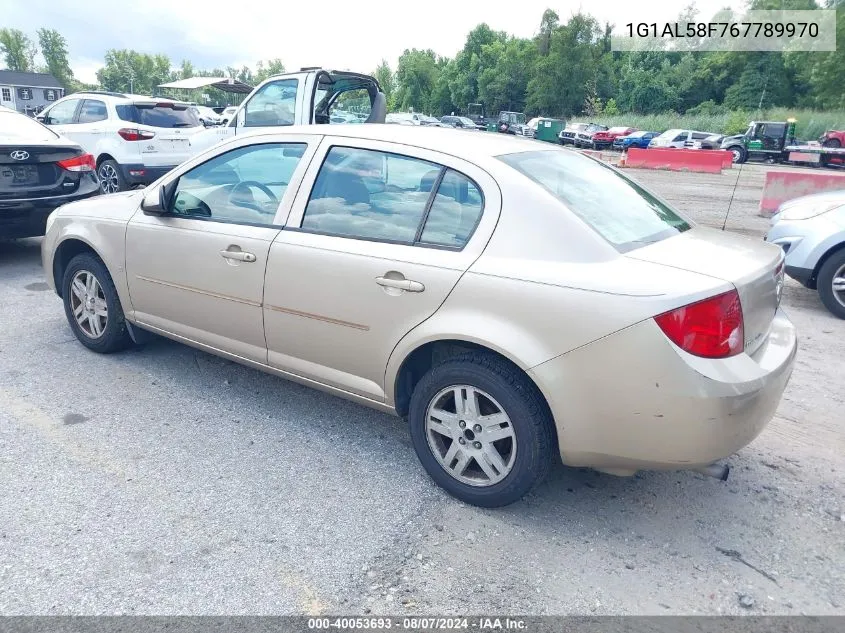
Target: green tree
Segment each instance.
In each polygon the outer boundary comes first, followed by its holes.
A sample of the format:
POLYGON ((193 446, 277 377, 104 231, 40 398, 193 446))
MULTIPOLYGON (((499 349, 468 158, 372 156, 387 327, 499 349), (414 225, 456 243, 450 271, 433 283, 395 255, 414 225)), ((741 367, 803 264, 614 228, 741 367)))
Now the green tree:
POLYGON ((386 99, 389 101, 394 89, 394 74, 386 60, 382 59, 381 63, 372 74, 376 79, 385 95, 386 99))
POLYGON ((257 85, 272 76, 282 74, 285 72, 285 66, 280 58, 266 60, 266 62, 258 61, 256 65, 256 70, 252 78, 254 83, 253 85, 257 85))
POLYGON ((35 70, 34 60, 37 52, 37 48, 25 33, 19 29, 7 28, 2 28, 0 31, 0 50, 3 54, 5 63, 9 70, 24 72, 31 72, 35 70))
POLYGON ((396 75, 397 92, 396 99, 396 105, 402 110, 412 109, 416 111, 427 112, 431 110, 431 96, 439 75, 439 69, 437 63, 437 57, 433 50, 406 49, 399 58, 396 75))
POLYGON ((98 82, 104 89, 142 94, 152 94, 157 91, 157 86, 170 80, 171 74, 171 65, 168 56, 160 54, 151 55, 128 49, 111 49, 105 54, 104 67, 97 71, 98 82))
POLYGON ((46 64, 44 71, 54 76, 67 91, 75 89, 76 83, 68 61, 68 53, 66 40, 56 29, 41 28, 37 32, 42 55, 46 64))

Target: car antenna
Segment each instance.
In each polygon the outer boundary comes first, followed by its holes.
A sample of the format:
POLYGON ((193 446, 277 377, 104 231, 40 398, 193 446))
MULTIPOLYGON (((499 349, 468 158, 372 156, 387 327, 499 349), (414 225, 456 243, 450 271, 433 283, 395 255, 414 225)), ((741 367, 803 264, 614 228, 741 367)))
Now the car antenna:
POLYGON ((726 226, 731 208, 734 197, 738 184, 739 179, 740 179, 743 166, 744 163, 740 163, 739 171, 732 191, 730 199, 728 208, 723 222, 722 231, 726 231, 726 226))

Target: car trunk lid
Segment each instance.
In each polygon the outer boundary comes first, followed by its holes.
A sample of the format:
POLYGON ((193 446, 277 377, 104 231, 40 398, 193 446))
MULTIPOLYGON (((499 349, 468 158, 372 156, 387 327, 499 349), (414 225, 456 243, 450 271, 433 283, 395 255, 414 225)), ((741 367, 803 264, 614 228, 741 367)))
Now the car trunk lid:
POLYGON ((11 143, 0 136, 0 200, 36 198, 72 193, 78 186, 79 174, 65 170, 56 163, 79 156, 84 153, 78 146, 69 143, 64 139, 39 144, 11 143))
POLYGON ((672 237, 627 253, 626 257, 659 264, 702 274, 732 283, 738 291, 742 308, 745 336, 744 351, 752 355, 765 341, 780 301, 783 284, 783 253, 781 249, 763 241, 759 241, 740 235, 699 226, 672 237))
POLYGON ((151 138, 138 141, 142 161, 145 165, 171 167, 182 163, 192 156, 190 137, 205 130, 196 112, 186 103, 163 100, 137 99, 131 103, 118 106, 118 114, 120 118, 134 125, 127 126, 143 132, 153 134, 151 138))

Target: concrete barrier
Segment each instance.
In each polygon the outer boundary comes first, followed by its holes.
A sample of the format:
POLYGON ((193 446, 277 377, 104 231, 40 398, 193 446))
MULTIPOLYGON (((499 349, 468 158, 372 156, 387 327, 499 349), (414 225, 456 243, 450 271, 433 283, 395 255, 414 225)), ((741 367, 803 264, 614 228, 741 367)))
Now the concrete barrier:
POLYGON ((693 150, 657 148, 647 149, 632 148, 628 150, 626 163, 629 168, 663 169, 677 171, 688 171, 708 173, 721 173, 722 169, 731 167, 731 153, 723 150, 693 150))
POLYGON ((770 218, 782 202, 810 194, 833 190, 845 190, 845 175, 833 174, 822 174, 807 172, 767 171, 759 208, 759 215, 770 218))

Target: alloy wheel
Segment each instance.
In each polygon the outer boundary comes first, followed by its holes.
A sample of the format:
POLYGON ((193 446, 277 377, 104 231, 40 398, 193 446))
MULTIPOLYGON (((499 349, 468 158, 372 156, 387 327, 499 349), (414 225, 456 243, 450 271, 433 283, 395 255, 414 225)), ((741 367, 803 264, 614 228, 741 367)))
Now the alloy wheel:
POLYGON ((832 284, 833 296, 844 308, 845 306, 845 263, 833 274, 832 284))
POLYGON ((98 173, 101 189, 105 194, 119 192, 119 178, 116 170, 113 165, 107 163, 100 166, 98 173))
POLYGON ((742 154, 740 150, 738 149, 732 149, 731 151, 732 155, 732 159, 733 163, 738 163, 740 162, 742 158, 742 154))
POLYGON ((503 480, 512 470, 516 455, 517 445, 515 432, 509 417, 501 406, 492 396, 480 389, 467 385, 454 385, 441 390, 432 398, 426 411, 426 436, 430 450, 441 467, 455 479, 471 486, 484 487, 493 485, 503 480))
POLYGON ((73 277, 70 288, 71 292, 70 303, 72 312, 78 326, 85 335, 92 339, 98 339, 104 334, 108 321, 108 312, 106 298, 100 283, 92 273, 86 270, 80 270, 73 277))

